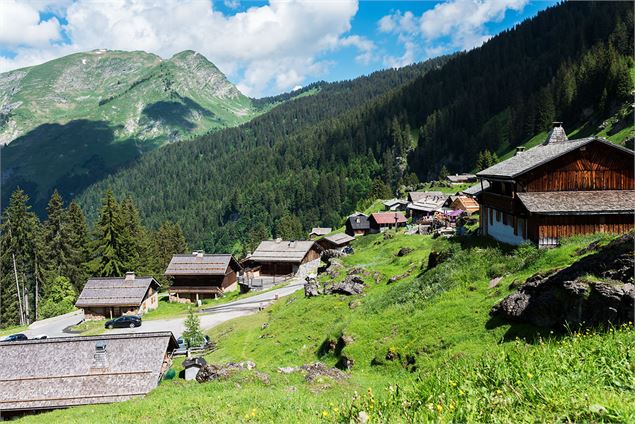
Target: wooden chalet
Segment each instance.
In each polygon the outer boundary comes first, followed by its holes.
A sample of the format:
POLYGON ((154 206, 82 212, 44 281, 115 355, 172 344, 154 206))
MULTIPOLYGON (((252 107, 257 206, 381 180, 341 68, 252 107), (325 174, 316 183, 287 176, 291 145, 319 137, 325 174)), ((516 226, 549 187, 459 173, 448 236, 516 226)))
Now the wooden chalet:
POLYGON ((473 183, 477 181, 477 179, 476 175, 472 174, 463 173, 461 174, 447 175, 446 180, 452 184, 462 184, 473 183))
POLYGON ((453 210, 460 210, 465 212, 469 215, 479 212, 480 207, 478 203, 474 198, 466 196, 456 196, 453 200, 449 207, 453 210))
POLYGON ((384 210, 387 211, 401 211, 405 210, 408 203, 406 200, 399 199, 393 198, 394 199, 387 200, 383 202, 384 210))
POLYGON ((406 217, 403 213, 399 212, 380 212, 371 214, 369 219, 371 230, 371 232, 382 232, 388 229, 401 227, 405 226, 407 221, 406 217))
POLYGON ((346 221, 345 228, 346 226, 345 232, 349 235, 355 237, 365 235, 370 231, 370 224, 368 216, 362 213, 356 213, 349 216, 346 221))
POLYGON ((117 317, 123 315, 139 315, 158 307, 158 293, 160 286, 156 280, 150 276, 144 277, 137 277, 134 272, 127 272, 125 277, 104 277, 92 278, 88 280, 79 296, 75 306, 82 309, 86 320, 96 320, 117 317))
POLYGON ((237 274, 243 269, 231 254, 208 254, 198 251, 188 255, 177 255, 173 256, 164 274, 172 280, 169 289, 170 301, 187 302, 193 302, 205 298, 214 298, 226 292, 236 290, 238 286, 237 282, 238 278, 237 274))
POLYGON ((635 198, 633 165, 634 157, 633 151, 597 137, 568 140, 560 123, 555 123, 545 143, 528 150, 519 152, 511 158, 484 170, 477 174, 483 183, 488 182, 490 187, 479 194, 480 212, 480 225, 483 233, 505 243, 518 244, 528 240, 537 243, 540 247, 557 246, 560 238, 574 235, 599 232, 608 233, 623 233, 632 230, 634 226, 635 198))
POLYGON ((311 232, 309 234, 309 240, 314 240, 320 237, 322 237, 332 232, 332 228, 328 227, 314 227, 316 228, 312 228, 311 232))
POLYGON ((428 219, 433 217, 435 213, 440 210, 448 199, 449 196, 439 191, 428 191, 426 192, 410 192, 408 196, 409 202, 406 209, 409 217, 410 216, 414 223, 423 219, 428 219))
POLYGON ((250 265, 250 271, 255 276, 291 276, 296 274, 302 265, 309 263, 320 258, 321 248, 313 241, 285 241, 280 239, 272 240, 262 241, 254 252, 249 256, 248 261, 250 265))
POLYGON ((146 395, 157 386, 163 374, 170 367, 172 351, 178 347, 171 332, 149 332, 147 333, 111 334, 92 336, 79 336, 8 342, 0 342, 0 379, 2 386, 0 393, 0 419, 41 411, 84 405, 92 405, 126 401, 146 395))
POLYGON ((355 237, 344 233, 338 233, 330 236, 327 236, 317 241, 318 245, 324 250, 335 249, 342 249, 347 246, 349 246, 352 241, 355 240, 355 237))

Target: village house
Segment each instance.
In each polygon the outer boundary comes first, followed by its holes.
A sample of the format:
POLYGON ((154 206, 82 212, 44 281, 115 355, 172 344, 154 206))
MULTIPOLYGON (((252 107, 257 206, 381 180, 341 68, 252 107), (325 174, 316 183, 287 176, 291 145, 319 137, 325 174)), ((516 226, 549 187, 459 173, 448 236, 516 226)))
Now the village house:
POLYGON ((396 228, 405 226, 407 221, 406 217, 403 213, 399 212, 380 212, 371 214, 369 219, 371 230, 371 232, 382 232, 388 229, 396 228))
POLYGON ((453 210, 459 210, 463 211, 467 213, 467 215, 471 215, 479 212, 480 207, 477 201, 473 198, 466 196, 455 196, 452 202, 449 207, 453 210))
POLYGON ((170 301, 185 302, 197 302, 202 299, 220 297, 226 292, 237 290, 238 273, 243 269, 231 254, 206 254, 200 250, 190 254, 173 256, 164 274, 172 280, 168 291, 170 301))
POLYGON ((477 181, 477 179, 476 175, 472 174, 462 173, 463 174, 447 175, 446 180, 452 184, 462 184, 473 183, 477 181))
POLYGON ((322 237, 332 232, 332 228, 326 227, 314 227, 309 234, 309 240, 314 240, 320 237, 322 237))
POLYGON ((477 174, 482 182, 488 182, 490 186, 479 195, 480 211, 480 226, 483 233, 508 244, 519 244, 527 239, 542 247, 557 246, 561 237, 598 232, 607 233, 623 233, 633 229, 634 223, 635 200, 633 166, 634 155, 633 151, 597 137, 568 140, 561 123, 556 123, 543 144, 524 151, 477 174))
POLYGON ((262 241, 257 248, 247 259, 249 266, 249 271, 254 277, 265 276, 291 276, 296 274, 303 265, 319 259, 320 257, 321 248, 313 241, 285 241, 280 239, 272 240, 262 241))
POLYGON ((345 231, 348 235, 356 237, 366 235, 370 230, 370 223, 367 215, 360 213, 356 213, 349 216, 346 221, 345 227, 346 227, 345 231))
POLYGON ((404 211, 408 203, 406 200, 398 199, 394 198, 394 199, 387 200, 383 202, 385 212, 386 211, 404 211))
POLYGON ((171 332, 153 332, 151 333, 119 334, 67 337, 10 342, 0 342, 0 379, 2 386, 0 393, 0 419, 33 412, 83 405, 91 405, 125 401, 145 395, 157 386, 163 374, 170 367, 172 351, 178 346, 171 332))
POLYGON ((327 236, 317 241, 321 248, 325 250, 335 249, 340 250, 350 245, 350 243, 356 238, 344 233, 338 233, 330 236, 327 236))
POLYGON ((117 317, 123 315, 140 315, 158 307, 158 293, 160 286, 156 280, 149 276, 137 277, 134 272, 127 272, 125 277, 101 277, 88 279, 75 305, 78 308, 83 309, 85 320, 96 320, 117 317))
POLYGON ((409 217, 411 217, 413 222, 417 222, 423 219, 429 219, 433 217, 435 213, 440 210, 448 199, 447 195, 439 191, 430 191, 426 192, 410 192, 408 195, 408 200, 409 202, 406 209, 409 217))

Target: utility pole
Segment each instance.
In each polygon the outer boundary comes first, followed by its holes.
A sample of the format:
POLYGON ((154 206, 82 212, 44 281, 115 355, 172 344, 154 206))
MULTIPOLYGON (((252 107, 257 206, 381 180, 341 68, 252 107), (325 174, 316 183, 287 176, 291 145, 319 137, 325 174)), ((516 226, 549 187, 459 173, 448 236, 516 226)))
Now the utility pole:
POLYGON ((20 319, 20 325, 24 325, 24 317, 22 305, 22 299, 21 299, 19 283, 18 278, 16 262, 15 258, 15 254, 12 253, 13 265, 16 284, 17 294, 19 307, 20 319))

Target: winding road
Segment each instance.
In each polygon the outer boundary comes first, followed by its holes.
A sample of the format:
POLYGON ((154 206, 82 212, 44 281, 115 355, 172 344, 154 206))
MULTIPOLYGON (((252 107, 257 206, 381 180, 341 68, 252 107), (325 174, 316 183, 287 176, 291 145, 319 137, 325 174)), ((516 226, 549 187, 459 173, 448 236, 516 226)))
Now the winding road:
MULTIPOLYGON (((266 292, 224 304, 204 309, 199 312, 201 328, 205 330, 237 317, 253 314, 279 298, 289 295, 303 288, 304 284, 303 276, 296 276, 285 286, 266 292)), ((68 327, 78 324, 84 319, 82 310, 32 323, 27 330, 22 332, 30 338, 45 334, 48 338, 76 336, 79 334, 67 332, 68 327)), ((122 333, 141 332, 170 331, 178 338, 184 330, 184 317, 166 319, 144 320, 142 326, 132 329, 118 329, 106 330, 106 333, 122 333)))

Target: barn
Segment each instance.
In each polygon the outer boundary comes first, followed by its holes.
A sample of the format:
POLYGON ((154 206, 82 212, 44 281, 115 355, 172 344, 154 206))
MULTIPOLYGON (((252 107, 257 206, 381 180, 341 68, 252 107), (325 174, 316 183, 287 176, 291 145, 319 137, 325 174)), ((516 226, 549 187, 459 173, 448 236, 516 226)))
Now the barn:
POLYGON ((342 249, 347 246, 349 246, 352 241, 356 238, 344 233, 338 233, 330 236, 327 236, 317 241, 317 242, 324 250, 335 249, 342 249))
POLYGON ((358 212, 349 216, 346 221, 345 228, 346 226, 345 232, 349 235, 355 237, 365 235, 370 231, 370 223, 367 215, 358 212))
POLYGON ((595 137, 572 140, 568 139, 561 124, 557 121, 543 144, 525 151, 520 151, 514 156, 476 174, 483 183, 487 182, 490 186, 479 194, 480 212, 480 226, 483 233, 505 243, 516 244, 529 240, 543 247, 557 246, 561 238, 580 234, 599 233, 623 233, 632 230, 634 226, 635 199, 633 165, 634 155, 632 150, 614 144, 604 139, 595 137))
POLYGON ((257 248, 248 259, 251 269, 250 271, 256 276, 291 276, 296 274, 301 266, 320 259, 321 248, 313 241, 285 241, 280 239, 272 240, 262 241, 257 248))
POLYGON ((134 272, 127 272, 125 277, 102 277, 89 279, 85 285, 77 301, 75 306, 84 310, 85 320, 96 320, 117 317, 123 315, 139 315, 158 307, 158 293, 160 286, 156 280, 149 276, 137 277, 134 272))
POLYGON ((169 290, 170 301, 185 302, 192 302, 207 298, 214 298, 226 292, 236 290, 238 286, 238 273, 243 269, 231 254, 206 254, 202 251, 196 251, 189 255, 174 255, 171 260, 164 274, 171 279, 169 290))

